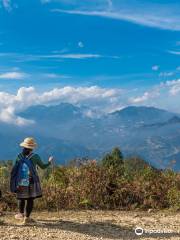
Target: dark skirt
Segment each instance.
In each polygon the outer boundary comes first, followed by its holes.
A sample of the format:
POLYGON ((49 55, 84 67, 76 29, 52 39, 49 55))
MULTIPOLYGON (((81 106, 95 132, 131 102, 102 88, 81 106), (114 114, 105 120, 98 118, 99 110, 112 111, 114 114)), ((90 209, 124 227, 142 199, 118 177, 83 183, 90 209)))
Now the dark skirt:
POLYGON ((42 192, 40 184, 40 182, 36 182, 38 183, 30 183, 30 185, 26 187, 27 186, 20 186, 16 194, 17 199, 21 199, 38 198, 42 197, 42 192))

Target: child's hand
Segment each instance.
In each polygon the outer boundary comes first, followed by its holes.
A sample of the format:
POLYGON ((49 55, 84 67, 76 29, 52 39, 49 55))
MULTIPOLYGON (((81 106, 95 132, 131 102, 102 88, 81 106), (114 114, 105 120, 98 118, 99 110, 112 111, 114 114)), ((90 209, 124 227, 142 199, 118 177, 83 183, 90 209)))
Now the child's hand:
POLYGON ((53 156, 50 156, 48 161, 49 161, 51 164, 54 159, 53 156))

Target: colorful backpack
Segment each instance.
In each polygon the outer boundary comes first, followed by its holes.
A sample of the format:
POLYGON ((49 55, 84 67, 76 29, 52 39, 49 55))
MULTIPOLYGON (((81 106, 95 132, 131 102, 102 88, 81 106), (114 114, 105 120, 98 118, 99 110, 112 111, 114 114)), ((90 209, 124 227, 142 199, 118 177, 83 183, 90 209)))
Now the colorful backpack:
POLYGON ((10 190, 11 192, 16 193, 17 191, 19 186, 29 186, 29 172, 31 173, 31 177, 34 183, 38 181, 38 176, 35 168, 31 160, 33 154, 27 157, 22 154, 18 155, 19 159, 20 160, 16 161, 16 162, 12 169, 10 179, 10 190))

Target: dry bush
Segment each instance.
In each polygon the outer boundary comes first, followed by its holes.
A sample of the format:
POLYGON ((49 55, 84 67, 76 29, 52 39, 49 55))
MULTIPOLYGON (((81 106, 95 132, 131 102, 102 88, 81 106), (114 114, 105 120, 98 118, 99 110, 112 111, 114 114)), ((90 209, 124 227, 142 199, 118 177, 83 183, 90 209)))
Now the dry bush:
MULTIPOLYGON (((65 209, 125 209, 129 210, 136 209, 147 209, 151 208, 156 209, 172 208, 176 209, 180 209, 180 174, 176 173, 171 170, 157 170, 148 165, 143 165, 143 168, 128 168, 127 164, 117 169, 103 166, 95 161, 87 161, 86 163, 79 166, 68 166, 62 167, 58 166, 53 169, 49 169, 45 171, 40 171, 40 175, 43 191, 43 198, 36 201, 36 209, 56 210, 65 209)), ((9 175, 10 169, 7 167, 0 169, 0 175, 1 189, 3 192, 3 197, 0 202, 0 210, 8 210, 15 209, 16 205, 16 200, 14 195, 9 193, 9 175)))

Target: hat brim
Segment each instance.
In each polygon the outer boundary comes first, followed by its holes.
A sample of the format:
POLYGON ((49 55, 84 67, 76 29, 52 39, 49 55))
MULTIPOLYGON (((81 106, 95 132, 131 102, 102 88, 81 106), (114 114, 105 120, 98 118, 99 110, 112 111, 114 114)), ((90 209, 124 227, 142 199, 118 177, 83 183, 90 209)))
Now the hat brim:
POLYGON ((37 144, 30 145, 23 142, 19 145, 22 147, 30 149, 33 149, 37 147, 37 144))

